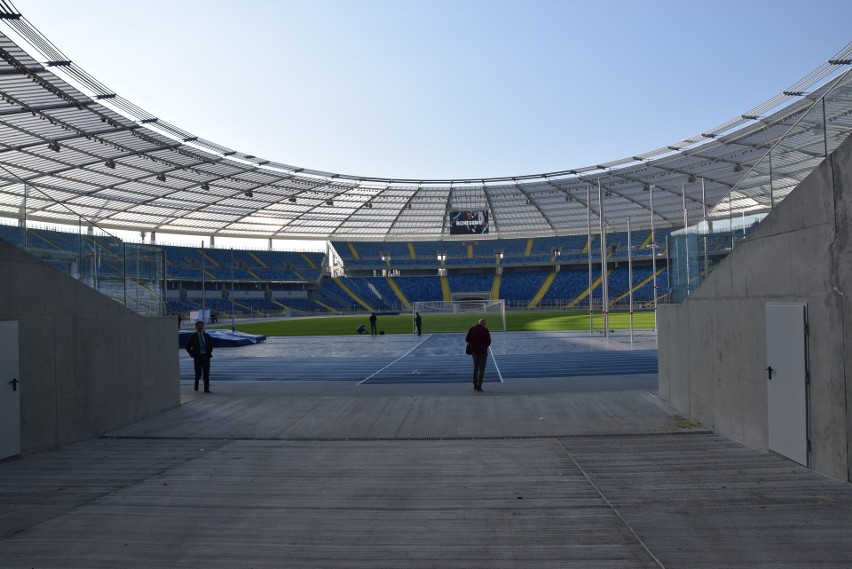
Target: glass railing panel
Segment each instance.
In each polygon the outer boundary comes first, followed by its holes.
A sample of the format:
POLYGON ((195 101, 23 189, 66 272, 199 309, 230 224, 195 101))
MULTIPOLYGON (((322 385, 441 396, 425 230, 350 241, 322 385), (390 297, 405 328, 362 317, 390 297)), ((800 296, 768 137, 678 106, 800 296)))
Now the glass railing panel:
POLYGON ((162 248, 153 245, 129 244, 85 220, 51 198, 50 193, 32 185, 7 180, 15 191, 7 192, 16 196, 18 203, 9 202, 0 206, 15 211, 18 217, 17 223, 0 226, 0 237, 19 247, 46 263, 66 273, 144 316, 157 316, 165 314, 165 257, 162 248), (43 223, 38 215, 49 211, 50 224, 43 223))
POLYGON ((163 283, 165 279, 164 252, 162 248, 148 245, 125 243, 124 265, 125 269, 125 305, 139 314, 152 316, 165 314, 163 283))
MULTIPOLYGON (((669 239, 669 267, 672 289, 671 302, 678 302, 686 298, 723 259, 746 238, 753 228, 782 201, 830 154, 852 133, 852 75, 848 72, 827 87, 825 93, 814 105, 803 111, 796 121, 767 153, 707 215, 699 224, 673 233, 669 239)), ((766 128, 783 128, 778 125, 767 124, 766 128)))

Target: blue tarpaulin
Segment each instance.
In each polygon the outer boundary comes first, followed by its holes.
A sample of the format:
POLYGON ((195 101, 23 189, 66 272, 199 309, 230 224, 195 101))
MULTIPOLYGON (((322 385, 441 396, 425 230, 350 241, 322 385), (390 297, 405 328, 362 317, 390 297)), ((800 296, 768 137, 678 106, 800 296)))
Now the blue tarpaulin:
MULTIPOLYGON (((219 329, 206 330, 213 340, 213 347, 227 347, 240 346, 259 343, 267 340, 266 336, 250 334, 243 332, 219 329)), ((189 336, 196 331, 182 330, 179 333, 179 347, 184 348, 189 336)))

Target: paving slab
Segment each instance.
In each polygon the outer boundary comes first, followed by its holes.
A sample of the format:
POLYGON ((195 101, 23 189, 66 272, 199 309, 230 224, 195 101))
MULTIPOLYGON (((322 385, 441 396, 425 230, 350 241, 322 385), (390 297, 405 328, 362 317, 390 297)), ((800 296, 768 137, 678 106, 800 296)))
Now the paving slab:
MULTIPOLYGON (((0 461, 0 568, 177 568, 537 568, 852 567, 852 486, 808 470, 783 458, 721 438, 676 413, 656 396, 656 376, 647 374, 530 378, 491 382, 480 395, 459 382, 374 384, 345 381, 217 381, 212 394, 194 392, 191 381, 181 381, 181 407, 58 450, 0 461)), ((556 334, 518 340, 532 354, 543 346, 571 352, 609 352, 613 341, 556 334)), ((420 340, 405 337, 360 357, 401 357, 420 340)), ((309 339, 300 347, 288 341, 286 359, 316 352, 319 340, 309 339)), ((650 349, 621 341, 619 350, 650 349)), ((341 350, 339 362, 351 358, 353 349, 341 350)), ((263 358, 275 358, 269 345, 263 358)))

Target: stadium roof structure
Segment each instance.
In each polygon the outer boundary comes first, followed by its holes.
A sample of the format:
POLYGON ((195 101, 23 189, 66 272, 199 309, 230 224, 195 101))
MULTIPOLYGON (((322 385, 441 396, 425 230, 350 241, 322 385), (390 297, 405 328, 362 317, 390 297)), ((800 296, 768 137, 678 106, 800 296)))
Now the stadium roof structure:
MULTIPOLYGON (((727 204, 732 214, 739 201, 723 200, 736 187, 740 197, 749 195, 745 177, 828 90, 850 81, 851 45, 783 92, 759 106, 716 127, 663 148, 607 163, 539 174, 477 179, 396 179, 325 172, 272 161, 200 138, 143 110, 90 76, 61 52, 5 0, 0 2, 0 217, 59 224, 89 223, 102 229, 243 238, 371 241, 471 239, 449 234, 448 220, 450 211, 488 211, 491 230, 478 238, 509 238, 585 234, 591 222, 595 233, 600 223, 620 229, 629 217, 635 228, 668 227, 701 220, 709 209, 727 204)), ((833 149, 852 132, 852 95, 822 105, 824 124, 831 127, 800 130, 795 146, 774 159, 801 175, 778 181, 775 199, 790 189, 825 157, 829 138, 833 149)), ((748 184, 766 184, 759 175, 748 184)))

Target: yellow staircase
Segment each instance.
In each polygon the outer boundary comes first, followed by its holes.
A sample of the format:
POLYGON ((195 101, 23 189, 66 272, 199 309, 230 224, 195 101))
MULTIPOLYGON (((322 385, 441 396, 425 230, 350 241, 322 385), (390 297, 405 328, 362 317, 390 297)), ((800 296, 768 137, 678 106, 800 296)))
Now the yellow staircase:
POLYGON ((452 296, 451 291, 447 277, 443 274, 440 278, 441 285, 443 297, 443 300, 448 302, 452 300, 452 296))
MULTIPOLYGON (((634 286, 633 291, 637 290, 649 282, 654 278, 653 274, 634 286)), ((612 303, 617 302, 629 296, 629 291, 610 301, 612 303)), ((658 277, 666 270, 666 266, 657 271, 656 276, 658 277)))
POLYGON ((525 249, 524 254, 524 256, 528 257, 532 254, 531 253, 533 246, 533 239, 528 239, 525 249))
MULTIPOLYGON (((52 247, 58 250, 63 250, 63 247, 59 245, 51 239, 48 236, 45 231, 39 231, 34 234, 34 236, 48 244, 52 247)), ((100 249, 104 249, 102 245, 95 240, 95 245, 100 249)), ((32 245, 32 243, 29 244, 32 245)))
POLYGON ((416 250, 415 252, 414 246, 412 242, 408 242, 408 247, 410 258, 410 259, 415 260, 417 259, 416 250))
POLYGON ((199 249, 200 254, 203 256, 205 260, 215 267, 219 267, 220 266, 218 262, 207 254, 206 250, 202 249, 199 249))
POLYGON ((254 252, 248 251, 247 250, 248 255, 254 260, 256 261, 261 268, 269 268, 254 252))
POLYGON ((407 311, 411 311, 412 308, 410 303, 395 281, 392 277, 386 277, 387 282, 395 294, 407 311))
MULTIPOLYGON (((601 275, 593 282, 591 287, 587 289, 565 307, 569 309, 575 308, 579 302, 585 298, 595 289, 601 284, 603 280, 603 276, 601 275)), ((607 274, 609 274, 610 270, 607 274)))
POLYGON ((312 299, 313 301, 321 306, 322 306, 328 310, 332 313, 339 313, 339 310, 335 308, 316 299, 312 299))
POLYGON ((237 301, 235 301, 233 306, 237 307, 246 312, 251 312, 252 309, 248 306, 244 305, 237 301))
POLYGON ((352 254, 354 259, 356 260, 360 260, 360 257, 353 243, 352 242, 348 242, 347 244, 349 249, 352 254))
POLYGON ((491 300, 497 300, 501 297, 499 296, 502 277, 502 274, 495 274, 495 275, 491 290, 490 297, 491 300))
POLYGON ((369 311, 375 310, 368 304, 364 301, 358 296, 342 282, 340 278, 336 277, 333 277, 333 281, 350 297, 356 302, 369 311))
POLYGON ((557 273, 554 271, 549 274, 542 285, 539 290, 527 306, 527 309, 532 309, 536 307, 540 302, 544 295, 546 294, 555 278, 557 273))
POLYGON ((301 253, 301 257, 305 260, 309 267, 313 269, 317 269, 318 268, 314 262, 307 255, 303 253, 301 253))

